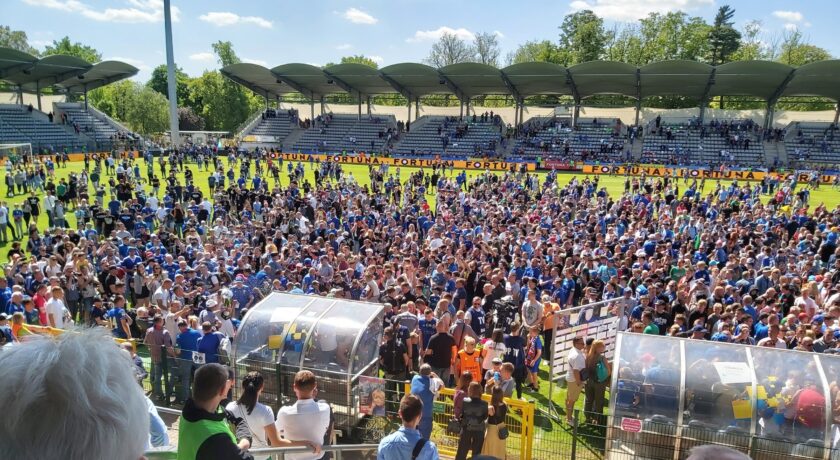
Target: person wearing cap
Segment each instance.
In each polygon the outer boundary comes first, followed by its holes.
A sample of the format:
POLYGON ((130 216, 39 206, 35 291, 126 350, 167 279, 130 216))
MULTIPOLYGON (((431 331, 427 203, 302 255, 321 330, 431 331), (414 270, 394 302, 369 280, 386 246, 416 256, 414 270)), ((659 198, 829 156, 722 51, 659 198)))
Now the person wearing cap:
POLYGON ((697 325, 692 328, 689 331, 691 335, 689 337, 690 339, 701 340, 705 340, 707 333, 708 335, 708 330, 701 325, 697 325))
POLYGON ((176 352, 178 353, 177 370, 178 378, 181 385, 176 400, 176 404, 180 404, 186 401, 190 397, 191 378, 196 367, 193 359, 195 354, 198 350, 197 345, 198 341, 201 337, 201 333, 190 327, 188 321, 183 318, 178 318, 177 323, 179 331, 176 338, 176 352))
POLYGON ((0 346, 1 346, 15 342, 15 339, 12 330, 11 326, 9 324, 9 316, 5 313, 0 313, 0 346))

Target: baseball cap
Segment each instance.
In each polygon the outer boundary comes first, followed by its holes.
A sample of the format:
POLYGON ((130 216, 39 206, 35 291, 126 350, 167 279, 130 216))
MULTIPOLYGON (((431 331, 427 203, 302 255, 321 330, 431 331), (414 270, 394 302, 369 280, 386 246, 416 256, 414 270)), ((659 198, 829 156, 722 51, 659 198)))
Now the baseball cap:
POLYGON ((5 313, 0 313, 0 321, 5 321, 9 319, 9 316, 5 313))
POLYGON ((492 359, 492 363, 495 364, 501 364, 503 362, 501 358, 497 357, 495 357, 492 359))
POLYGON ((704 334, 708 332, 704 327, 700 325, 696 325, 689 331, 693 333, 696 332, 700 332, 704 333, 704 334))

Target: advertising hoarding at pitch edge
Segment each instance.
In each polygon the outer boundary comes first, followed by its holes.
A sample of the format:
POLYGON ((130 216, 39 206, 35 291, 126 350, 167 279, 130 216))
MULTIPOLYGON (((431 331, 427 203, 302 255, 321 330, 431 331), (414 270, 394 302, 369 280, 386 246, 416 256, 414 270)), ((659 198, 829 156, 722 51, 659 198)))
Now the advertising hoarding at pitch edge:
MULTIPOLYGON (((328 161, 346 164, 380 165, 385 164, 400 167, 430 167, 434 165, 442 165, 459 169, 494 170, 499 171, 514 168, 519 169, 524 164, 529 172, 536 169, 536 163, 519 163, 494 160, 443 160, 432 158, 425 159, 409 158, 396 158, 372 156, 362 154, 353 156, 345 155, 305 154, 301 153, 281 153, 283 161, 292 161, 309 162, 310 158, 314 161, 328 161)), ((279 154, 273 154, 275 158, 279 154)))
MULTIPOLYGON (((582 167, 583 174, 606 174, 639 176, 643 174, 656 177, 675 176, 683 179, 686 175, 690 178, 719 180, 739 180, 760 181, 768 176, 783 180, 789 180, 795 176, 798 182, 808 183, 812 173, 807 171, 798 171, 786 173, 769 172, 761 170, 716 170, 697 168, 673 168, 661 166, 638 166, 586 165, 582 167)), ((835 175, 818 175, 821 184, 834 184, 835 175)))

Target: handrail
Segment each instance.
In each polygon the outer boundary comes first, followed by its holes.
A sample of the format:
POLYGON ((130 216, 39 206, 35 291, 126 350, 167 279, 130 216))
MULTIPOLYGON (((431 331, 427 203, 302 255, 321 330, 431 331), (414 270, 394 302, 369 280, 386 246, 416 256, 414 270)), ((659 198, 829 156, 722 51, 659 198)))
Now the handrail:
MULTIPOLYGON (((302 453, 311 452, 310 447, 270 447, 266 448, 249 449, 248 452, 256 456, 277 454, 281 460, 289 453, 302 453)), ((347 444, 343 445, 322 446, 322 452, 335 452, 339 453, 348 452, 359 451, 378 450, 378 444, 347 444)), ((167 450, 161 450, 159 451, 154 450, 143 453, 148 460, 172 460, 177 459, 177 451, 167 450)))

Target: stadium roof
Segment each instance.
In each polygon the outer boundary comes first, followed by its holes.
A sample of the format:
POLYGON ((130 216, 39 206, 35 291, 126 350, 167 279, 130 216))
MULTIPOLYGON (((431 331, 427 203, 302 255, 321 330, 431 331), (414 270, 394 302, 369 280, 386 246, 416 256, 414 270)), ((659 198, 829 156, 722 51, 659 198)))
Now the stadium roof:
POLYGON ((840 101, 840 60, 820 61, 797 68, 770 61, 738 61, 714 67, 700 62, 679 60, 652 63, 641 67, 624 63, 607 61, 592 61, 568 67, 542 62, 532 62, 516 64, 501 69, 478 63, 459 63, 438 69, 419 63, 403 63, 391 65, 378 70, 359 64, 343 64, 322 68, 306 64, 286 64, 270 69, 252 64, 236 64, 221 69, 224 75, 258 93, 270 97, 297 92, 316 101, 326 94, 345 93, 362 96, 399 93, 410 99, 433 94, 453 94, 462 99, 491 94, 509 95, 518 99, 538 95, 572 95, 578 100, 601 94, 615 94, 644 99, 653 96, 678 95, 701 99, 719 95, 748 96, 774 101, 783 96, 818 96, 840 101))
POLYGON ((61 55, 52 55, 40 59, 27 53, 8 48, 0 47, 0 80, 16 86, 25 91, 33 91, 53 87, 65 92, 81 92, 101 86, 135 75, 139 70, 128 64, 117 61, 106 61, 93 65, 82 59, 73 56, 61 55))

